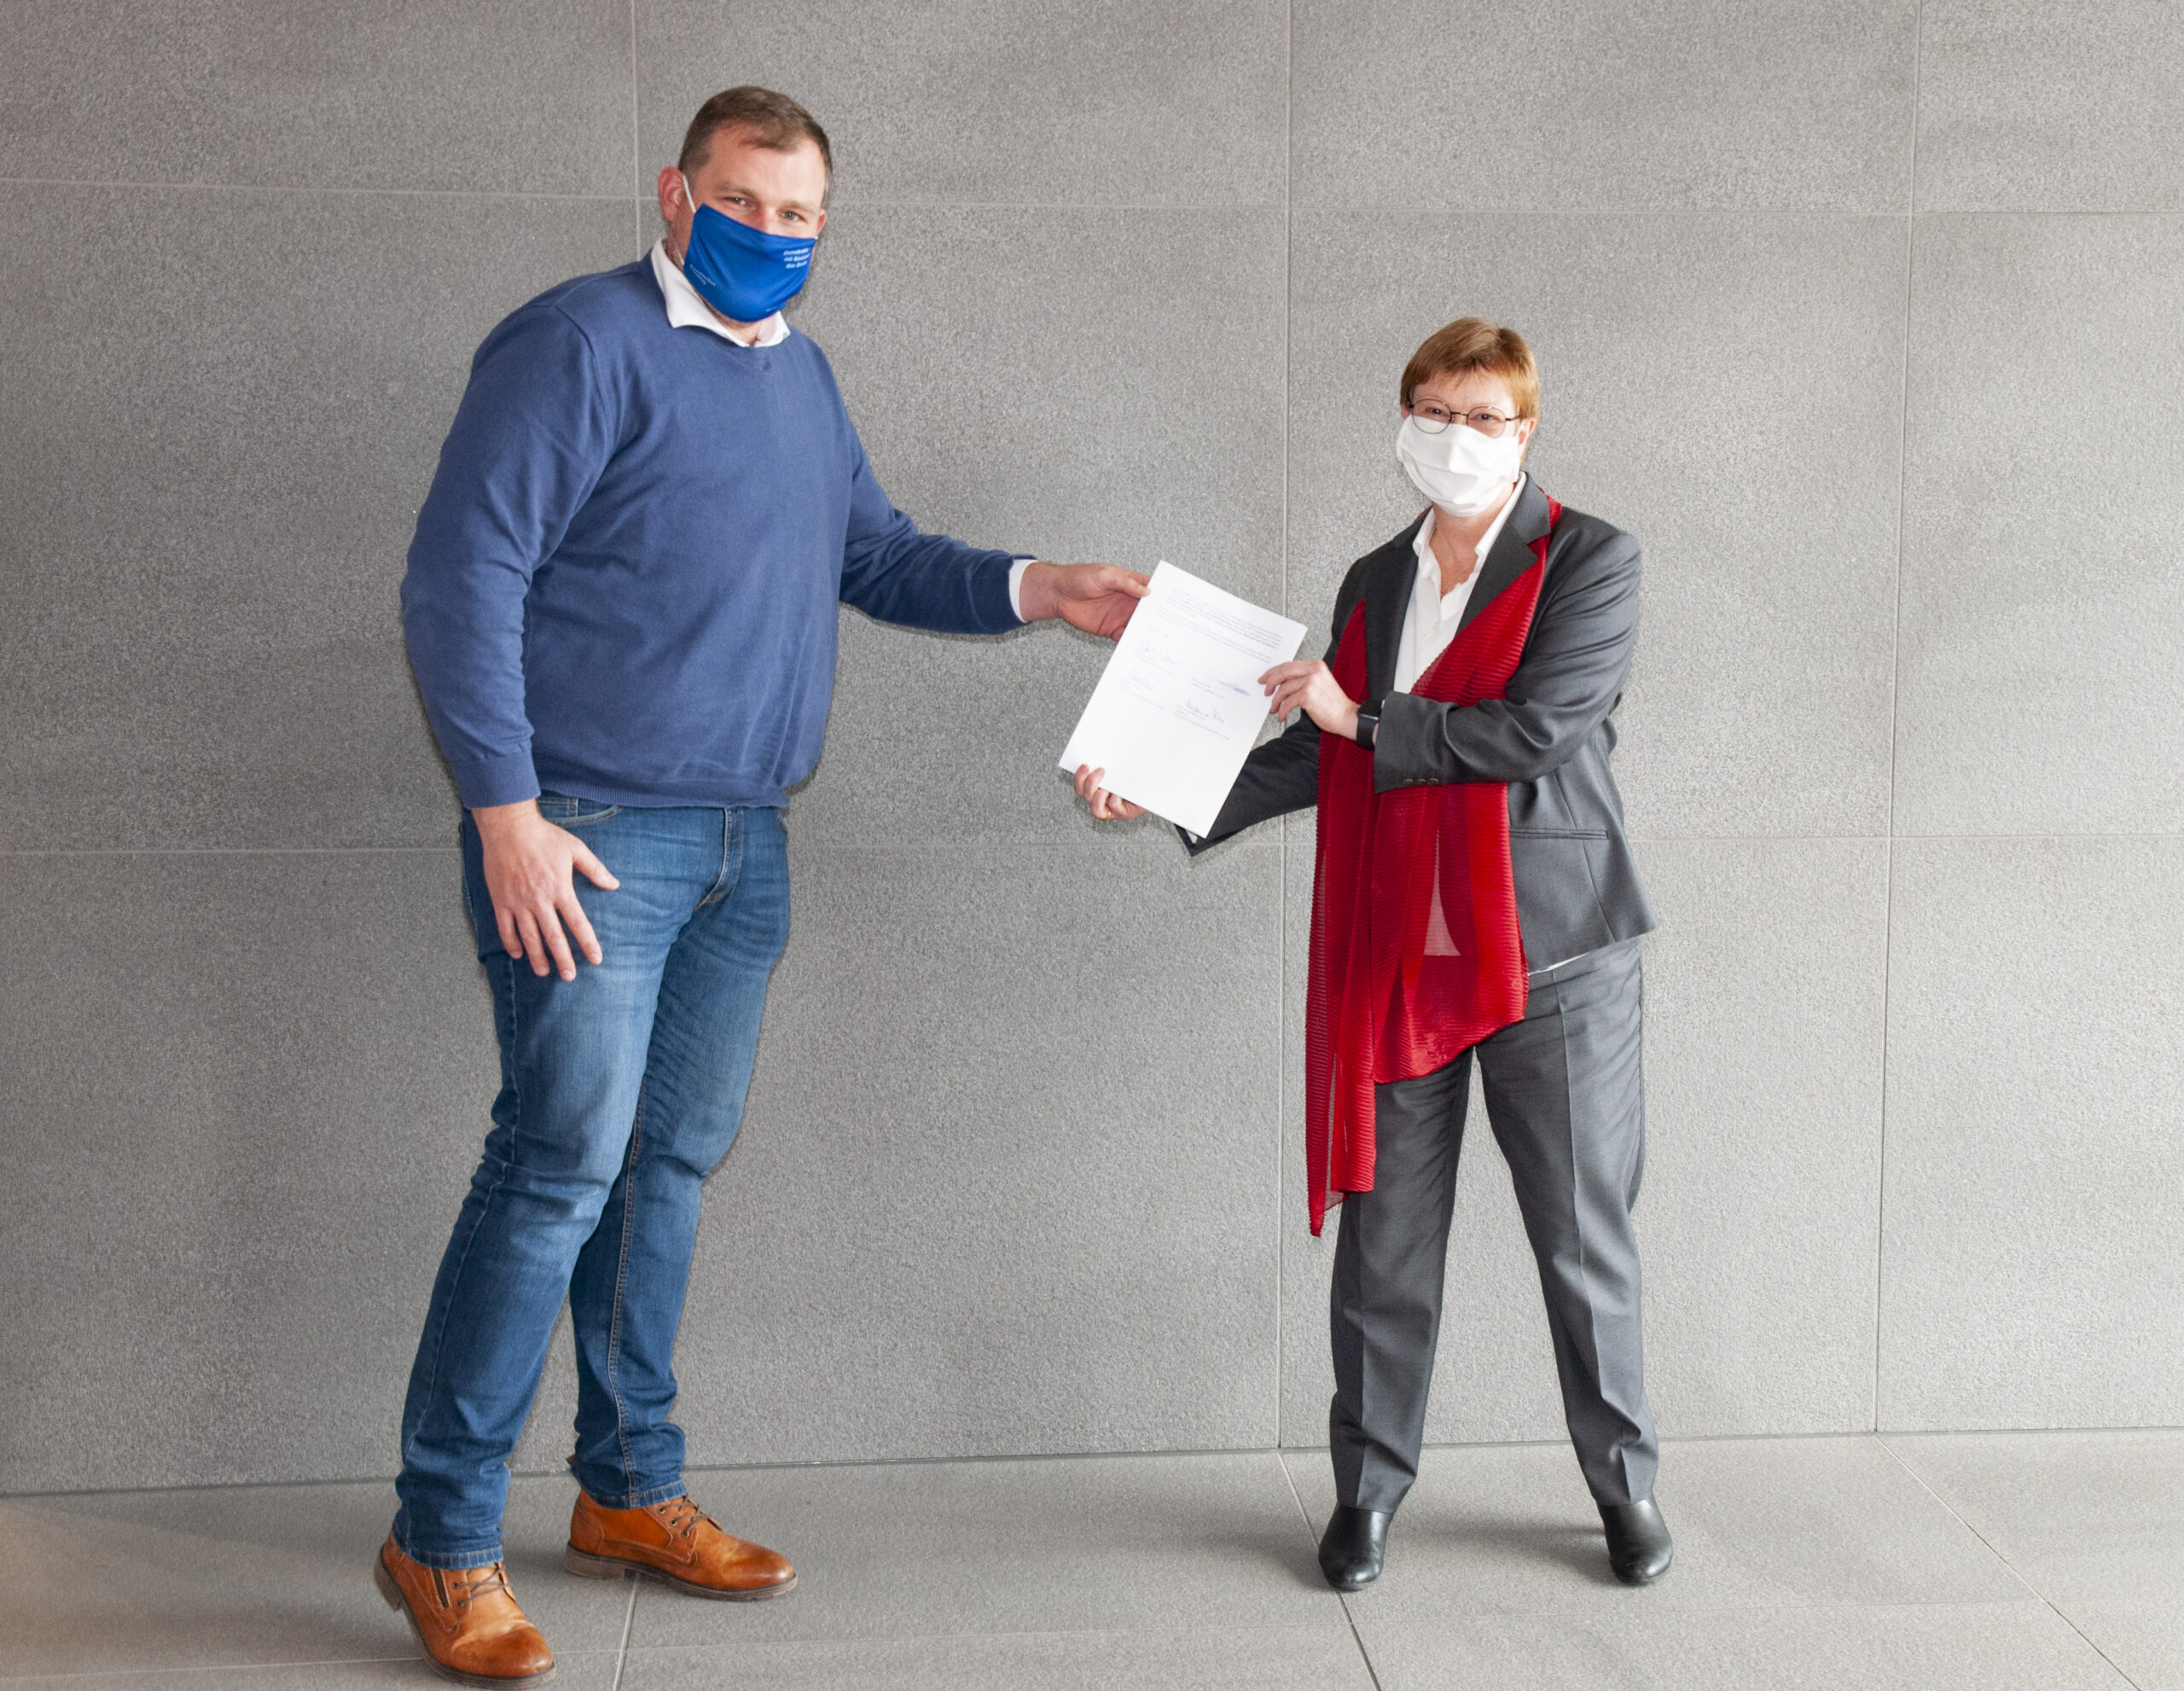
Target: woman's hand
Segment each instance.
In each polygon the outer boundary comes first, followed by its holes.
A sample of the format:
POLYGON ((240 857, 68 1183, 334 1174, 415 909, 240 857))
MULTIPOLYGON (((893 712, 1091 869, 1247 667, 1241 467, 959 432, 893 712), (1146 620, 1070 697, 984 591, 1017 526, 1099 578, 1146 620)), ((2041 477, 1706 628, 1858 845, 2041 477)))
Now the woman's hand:
POLYGON ((1259 678, 1263 685, 1271 696, 1270 712, 1283 718, 1301 707, 1325 734, 1355 741, 1357 729, 1358 706, 1337 684, 1326 662, 1298 660, 1275 666, 1259 678))
POLYGON ((1104 779, 1106 770, 1081 764, 1076 772, 1075 789, 1078 796, 1089 805, 1094 816, 1098 819, 1130 820, 1145 814, 1142 807, 1114 795, 1100 784, 1104 779))

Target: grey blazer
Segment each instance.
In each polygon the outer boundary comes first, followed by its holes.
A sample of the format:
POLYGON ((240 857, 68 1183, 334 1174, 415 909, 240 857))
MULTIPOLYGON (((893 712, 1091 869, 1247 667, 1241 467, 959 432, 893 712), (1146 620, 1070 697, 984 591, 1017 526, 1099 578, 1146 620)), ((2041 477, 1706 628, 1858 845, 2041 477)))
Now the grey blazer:
MULTIPOLYGON (((1522 655, 1504 698, 1461 708, 1390 689, 1415 574, 1414 524, 1351 567, 1337 597, 1327 660, 1331 663, 1354 607, 1362 601, 1368 696, 1385 699, 1374 752, 1375 789, 1471 781, 1508 782, 1513 880, 1527 962, 1536 970, 1653 930, 1656 924, 1624 836, 1621 800, 1609 765, 1617 735, 1612 722, 1635 644, 1641 556, 1635 540, 1600 520, 1565 507, 1548 545, 1545 582, 1522 655)), ((1319 730, 1302 712, 1292 727, 1252 753, 1211 834, 1189 846, 1195 854, 1258 822, 1316 804, 1319 730)), ((1529 478, 1467 604, 1461 627, 1532 565, 1531 543, 1548 530, 1548 500, 1529 478)))

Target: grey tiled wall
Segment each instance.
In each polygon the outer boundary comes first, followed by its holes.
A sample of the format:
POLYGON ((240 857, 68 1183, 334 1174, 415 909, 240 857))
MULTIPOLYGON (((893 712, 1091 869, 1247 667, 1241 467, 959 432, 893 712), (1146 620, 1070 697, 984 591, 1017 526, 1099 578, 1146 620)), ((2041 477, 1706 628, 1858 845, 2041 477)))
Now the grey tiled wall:
MULTIPOLYGON (((0 851, 0 1491, 385 1474, 409 1351, 494 1084, 489 1020, 456 898, 455 806, 404 666, 393 602, 404 547, 473 346, 516 302, 650 242, 647 183, 704 93, 754 79, 805 98, 838 140, 836 212, 798 323, 828 346, 886 485, 929 526, 1048 555, 1176 561, 1318 624, 1343 567, 1411 514, 1391 451, 1396 372, 1425 331, 1468 310, 1522 327, 1546 369, 1541 479, 1646 541, 1649 574, 1619 768, 1664 929, 1649 945, 1648 1322, 1658 1412, 1672 1433, 2156 1423, 2184 1421, 2183 1041, 2184 610, 2184 24, 2167 4, 1380 0, 968 0, 769 7, 686 0, 62 3, 0 12, 0 766, 12 822, 0 851)), ((1324 1438, 1326 1242, 1304 1229, 1298 1110, 1309 816, 1188 862, 1153 824, 1095 830, 1050 766, 1102 654, 1052 627, 979 643, 885 629, 849 614, 828 753, 792 811, 797 908, 742 1140, 713 1185, 681 1355, 696 1462, 1316 1444, 1324 1438)), ((1548 1339, 1506 1177, 1483 1125, 1471 1138, 1432 1436, 1559 1437, 1548 1339)), ((519 1461, 557 1462, 572 1394, 558 1356, 519 1461)))

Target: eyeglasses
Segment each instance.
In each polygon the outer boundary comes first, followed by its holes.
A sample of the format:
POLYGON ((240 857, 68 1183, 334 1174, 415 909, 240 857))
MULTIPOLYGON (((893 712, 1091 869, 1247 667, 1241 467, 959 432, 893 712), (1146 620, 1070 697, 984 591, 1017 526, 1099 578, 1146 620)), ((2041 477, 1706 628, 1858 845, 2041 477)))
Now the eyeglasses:
POLYGON ((1518 420, 1484 408, 1458 413, 1430 401, 1414 405, 1410 417, 1424 433, 1435 435, 1446 430, 1452 423, 1460 421, 1490 439, 1498 439, 1518 420))

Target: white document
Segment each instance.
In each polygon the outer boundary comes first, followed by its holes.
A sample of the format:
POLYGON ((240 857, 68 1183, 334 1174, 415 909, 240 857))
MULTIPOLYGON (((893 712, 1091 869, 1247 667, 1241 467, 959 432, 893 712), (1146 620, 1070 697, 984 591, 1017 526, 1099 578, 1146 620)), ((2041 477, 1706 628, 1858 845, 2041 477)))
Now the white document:
POLYGON ((1267 717, 1269 700, 1258 679, 1269 667, 1293 659, 1307 631, 1304 625, 1236 597, 1163 561, 1151 577, 1149 596, 1139 601, 1061 757, 1060 767, 1072 773, 1083 764, 1106 770, 1106 788, 1199 835, 1210 831, 1267 717))

